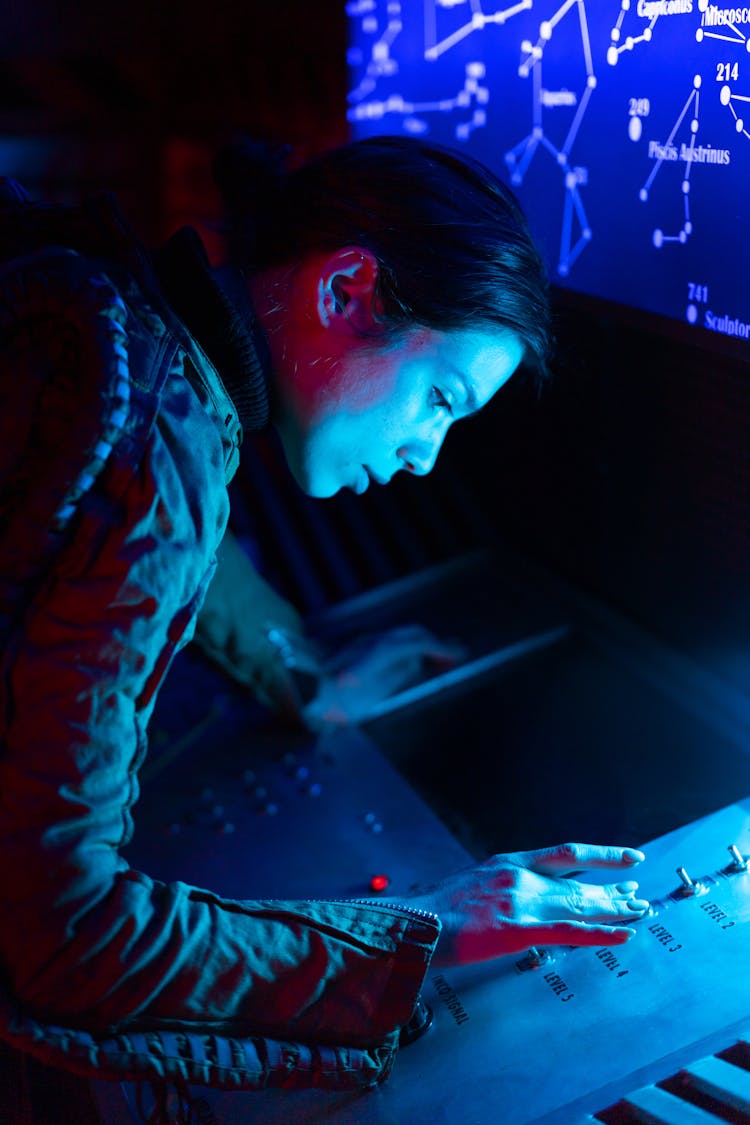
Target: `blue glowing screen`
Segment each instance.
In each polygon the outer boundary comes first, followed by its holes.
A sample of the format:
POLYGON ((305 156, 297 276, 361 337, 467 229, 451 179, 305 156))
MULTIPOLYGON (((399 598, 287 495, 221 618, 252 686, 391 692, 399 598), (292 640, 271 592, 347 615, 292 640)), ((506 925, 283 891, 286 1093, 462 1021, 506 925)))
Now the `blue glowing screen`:
POLYGON ((353 0, 348 4, 350 85, 348 115, 354 138, 386 133, 411 134, 463 149, 494 169, 517 193, 548 264, 551 281, 575 291, 643 309, 728 336, 750 338, 750 8, 697 0, 430 0, 353 0))

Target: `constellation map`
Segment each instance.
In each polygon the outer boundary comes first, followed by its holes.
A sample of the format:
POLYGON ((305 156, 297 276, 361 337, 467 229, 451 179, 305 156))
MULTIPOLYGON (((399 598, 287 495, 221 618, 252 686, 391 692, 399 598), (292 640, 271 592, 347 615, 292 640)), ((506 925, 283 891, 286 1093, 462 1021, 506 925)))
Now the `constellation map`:
POLYGON ((427 0, 350 0, 347 6, 350 30, 349 64, 351 77, 348 114, 354 136, 404 132, 465 150, 495 170, 516 191, 546 259, 552 281, 574 290, 656 312, 710 330, 750 339, 750 279, 744 264, 750 231, 750 8, 699 0, 427 0))
POLYGON ((651 142, 657 159, 646 181, 639 193, 639 198, 644 203, 648 201, 650 189, 665 161, 675 160, 672 152, 676 151, 674 143, 688 112, 692 108, 693 115, 690 121, 690 137, 686 152, 679 155, 685 164, 684 178, 682 179, 681 188, 684 200, 684 220, 682 228, 675 234, 665 234, 661 228, 655 228, 653 234, 653 246, 659 250, 668 242, 676 241, 684 244, 693 230, 690 215, 690 176, 696 153, 695 139, 700 126, 699 116, 701 75, 694 75, 692 90, 679 115, 665 143, 651 142))
POLYGON ((573 263, 592 237, 581 194, 581 187, 587 183, 587 168, 571 166, 569 158, 592 93, 596 87, 586 15, 585 0, 566 0, 551 18, 541 22, 537 44, 525 39, 521 45, 522 60, 517 72, 522 79, 533 74, 532 115, 533 125, 530 133, 504 156, 513 186, 520 185, 539 146, 550 155, 562 174, 565 193, 561 240, 557 270, 561 277, 567 276, 573 263), (545 51, 552 42, 556 27, 573 9, 577 10, 581 36, 581 49, 585 70, 584 90, 578 97, 569 90, 550 91, 544 84, 542 67, 545 51), (577 108, 561 147, 556 147, 545 128, 545 111, 566 104, 577 108), (577 241, 573 241, 574 218, 578 221, 580 232, 577 241))

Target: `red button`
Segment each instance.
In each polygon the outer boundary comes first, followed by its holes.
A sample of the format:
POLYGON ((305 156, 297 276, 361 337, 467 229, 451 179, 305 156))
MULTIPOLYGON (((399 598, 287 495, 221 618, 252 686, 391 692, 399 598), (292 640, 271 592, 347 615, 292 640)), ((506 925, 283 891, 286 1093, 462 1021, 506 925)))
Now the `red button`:
POLYGON ((390 879, 385 875, 380 874, 372 877, 370 881, 370 888, 373 893, 379 893, 385 890, 390 885, 390 879))

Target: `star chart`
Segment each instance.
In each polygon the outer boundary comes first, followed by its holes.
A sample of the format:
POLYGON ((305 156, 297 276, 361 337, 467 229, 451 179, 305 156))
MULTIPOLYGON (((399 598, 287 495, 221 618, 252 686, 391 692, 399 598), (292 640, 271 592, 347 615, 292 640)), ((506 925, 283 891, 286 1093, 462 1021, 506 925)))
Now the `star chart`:
POLYGON ((348 115, 354 137, 399 132, 462 149, 490 167, 516 192, 547 262, 551 280, 569 289, 659 313, 716 332, 750 339, 750 280, 745 265, 750 229, 750 7, 701 0, 413 0, 352 0, 348 3, 350 86, 348 115))
POLYGON ((648 201, 650 189, 665 162, 669 162, 677 159, 674 154, 677 150, 674 142, 690 110, 691 109, 689 145, 683 144, 679 159, 684 165, 680 186, 684 202, 684 221, 682 226, 675 234, 666 234, 659 227, 653 231, 653 246, 659 250, 668 242, 679 242, 684 244, 692 231, 689 197, 690 189, 690 176, 696 153, 695 139, 700 126, 699 115, 699 99, 702 80, 700 75, 696 75, 693 80, 693 88, 664 144, 652 143, 656 157, 653 167, 644 185, 639 192, 639 198, 644 203, 648 201))
POLYGON ((622 53, 632 51, 641 43, 651 43, 654 28, 659 17, 658 13, 653 15, 647 20, 641 23, 640 31, 635 34, 623 35, 623 25, 626 17, 631 11, 631 0, 621 0, 620 9, 616 23, 611 31, 611 41, 607 53, 607 63, 612 66, 616 65, 622 53))
POLYGON ((439 28, 438 13, 440 9, 457 8, 464 5, 462 0, 429 0, 425 5, 425 58, 430 61, 435 60, 470 34, 482 31, 491 26, 502 26, 512 17, 533 7, 533 0, 522 0, 514 5, 488 12, 483 10, 481 0, 470 0, 467 14, 469 18, 460 26, 441 38, 439 28))
POLYGON ((531 132, 504 156, 513 186, 521 184, 531 161, 540 147, 553 159, 562 176, 565 195, 560 250, 557 270, 562 277, 567 276, 571 266, 591 238, 591 233, 580 190, 587 182, 589 176, 585 167, 571 165, 570 156, 590 98, 597 84, 593 68, 587 22, 585 0, 566 0, 549 18, 540 24, 537 43, 525 39, 521 45, 522 60, 517 71, 522 79, 533 75, 532 116, 533 123, 531 132), (584 66, 583 89, 577 93, 566 88, 554 90, 545 86, 542 71, 545 52, 552 43, 556 28, 572 10, 576 12, 580 27, 582 57, 584 66), (575 113, 560 147, 556 147, 545 128, 545 109, 563 105, 575 106, 575 113), (574 240, 574 220, 578 223, 579 236, 574 240))

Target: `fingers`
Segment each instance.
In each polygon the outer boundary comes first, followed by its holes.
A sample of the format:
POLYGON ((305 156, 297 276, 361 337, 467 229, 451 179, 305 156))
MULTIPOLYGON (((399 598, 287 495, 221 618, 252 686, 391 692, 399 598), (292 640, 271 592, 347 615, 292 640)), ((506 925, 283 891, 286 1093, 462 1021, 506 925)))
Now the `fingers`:
MULTIPOLYGON (((522 925, 530 925, 582 920, 594 924, 632 923, 642 917, 649 908, 649 901, 637 897, 638 883, 632 879, 603 885, 589 883, 571 878, 567 873, 568 863, 579 863, 587 858, 582 846, 576 844, 575 849, 550 849, 541 853, 527 853, 529 866, 522 865, 520 856, 493 857, 482 873, 481 891, 485 901, 493 904, 499 916, 522 925), (555 874, 542 872, 553 870, 555 874)), ((623 849, 607 849, 598 847, 600 865, 605 861, 604 852, 609 852, 607 859, 611 863, 613 853, 621 853, 623 849)))
POLYGON ((300 721, 300 703, 291 680, 285 671, 280 671, 277 675, 264 677, 263 681, 255 687, 258 700, 289 720, 300 721))
POLYGON ((285 668, 295 669, 317 675, 321 675, 321 659, 319 647, 313 640, 301 633, 285 630, 277 625, 267 624, 263 631, 268 645, 271 649, 275 658, 282 663, 285 668))
POLYGON ((643 916, 649 907, 649 901, 635 897, 639 885, 633 881, 616 885, 603 887, 579 884, 565 884, 559 894, 547 894, 539 902, 541 917, 552 919, 578 918, 610 924, 616 920, 632 922, 643 916))
POLYGON ((594 925, 581 922, 570 921, 530 927, 525 931, 525 938, 530 945, 608 946, 624 944, 636 935, 636 930, 624 926, 594 925))
POLYGON ((285 718, 296 723, 301 721, 301 703, 290 673, 275 650, 268 650, 260 660, 257 653, 224 659, 223 665, 236 681, 247 687, 258 701, 285 718))
POLYGON ((574 843, 568 843, 559 846, 527 852, 515 853, 510 859, 540 874, 557 875, 571 874, 582 869, 607 868, 632 868, 645 859, 644 853, 634 848, 574 843))
POLYGON ((286 667, 318 677, 322 676, 322 666, 323 654, 321 645, 317 642, 303 633, 288 632, 286 636, 287 646, 282 648, 282 656, 286 667))

